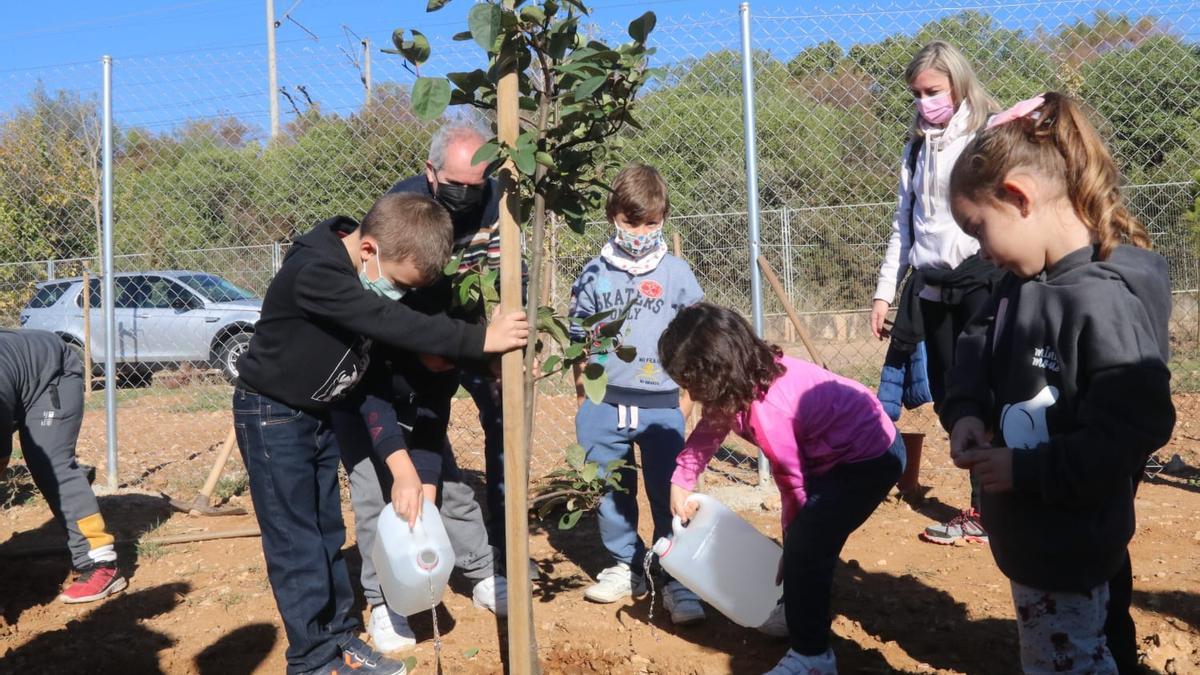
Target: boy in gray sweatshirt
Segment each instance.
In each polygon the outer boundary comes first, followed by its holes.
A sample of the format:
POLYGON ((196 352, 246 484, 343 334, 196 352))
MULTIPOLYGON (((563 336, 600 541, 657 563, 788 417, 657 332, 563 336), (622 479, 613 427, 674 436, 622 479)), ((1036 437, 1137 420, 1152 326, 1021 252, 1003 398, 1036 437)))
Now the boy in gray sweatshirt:
MULTIPOLYGON (((630 307, 619 334, 619 344, 636 348, 636 357, 628 363, 607 353, 594 359, 605 367, 608 385, 601 404, 584 399, 580 369, 576 369, 576 385, 580 406, 576 419, 577 439, 587 452, 587 461, 598 463, 602 469, 615 459, 627 461, 619 479, 626 492, 611 491, 603 497, 598 510, 601 539, 616 563, 598 574, 597 583, 585 590, 586 599, 606 603, 645 592, 645 580, 639 571, 646 549, 638 534, 637 481, 633 453, 635 442, 641 450, 641 465, 656 538, 671 534, 670 477, 685 440, 680 388, 660 367, 657 351, 659 337, 679 310, 700 301, 704 295, 686 262, 668 253, 661 229, 670 209, 667 188, 660 174, 650 166, 636 165, 623 169, 615 179, 606 207, 607 218, 615 227, 614 237, 604 245, 599 256, 587 263, 572 289, 571 317, 584 318, 600 312, 613 311, 606 321, 614 321, 625 307, 630 307)), ((704 613, 697 597, 677 581, 669 580, 664 587, 664 603, 676 625, 704 620, 704 613)), ((584 331, 573 327, 572 340, 588 339, 584 331)))
POLYGON ((58 598, 64 603, 80 603, 98 600, 123 590, 128 584, 118 569, 113 537, 107 530, 95 496, 76 460, 75 449, 83 418, 83 367, 76 353, 55 334, 46 331, 0 329, 0 477, 4 473, 12 453, 12 436, 15 431, 19 434, 24 461, 36 485, 48 504, 55 518, 66 529, 68 546, 77 578, 58 598))

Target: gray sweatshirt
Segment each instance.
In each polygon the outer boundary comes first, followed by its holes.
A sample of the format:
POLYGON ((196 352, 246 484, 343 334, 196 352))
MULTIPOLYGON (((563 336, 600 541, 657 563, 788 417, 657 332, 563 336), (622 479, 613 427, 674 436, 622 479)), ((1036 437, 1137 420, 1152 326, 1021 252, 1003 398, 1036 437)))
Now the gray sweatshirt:
POLYGON ((1166 261, 1155 252, 1119 245, 1107 261, 1097 261, 1094 247, 1076 250, 1031 280, 1006 274, 995 291, 989 309, 978 315, 959 337, 941 420, 948 431, 962 417, 979 416, 994 434, 991 446, 1013 448, 1013 491, 983 494, 980 511, 998 567, 1012 580, 1046 591, 1087 591, 1111 579, 1121 564, 1134 530, 1133 482, 1151 453, 1169 441, 1175 419, 1168 366, 1168 321, 1171 301, 1166 261))
MULTIPOLYGON (((598 355, 595 360, 605 365, 608 381, 605 402, 617 405, 631 405, 648 408, 678 407, 679 392, 676 383, 661 369, 656 346, 660 336, 679 310, 703 300, 703 292, 686 262, 668 253, 654 270, 636 276, 616 268, 600 257, 588 262, 573 287, 570 316, 583 318, 599 312, 613 310, 613 320, 632 299, 634 303, 622 328, 619 343, 637 348, 637 357, 629 364, 611 354, 598 355)), ((583 331, 573 329, 571 337, 577 341, 585 339, 583 331)))
POLYGON ((42 396, 56 379, 63 374, 69 361, 74 369, 82 372, 79 363, 63 340, 53 333, 44 331, 0 328, 0 456, 8 456, 11 452, 15 422, 24 417, 24 411, 42 396))

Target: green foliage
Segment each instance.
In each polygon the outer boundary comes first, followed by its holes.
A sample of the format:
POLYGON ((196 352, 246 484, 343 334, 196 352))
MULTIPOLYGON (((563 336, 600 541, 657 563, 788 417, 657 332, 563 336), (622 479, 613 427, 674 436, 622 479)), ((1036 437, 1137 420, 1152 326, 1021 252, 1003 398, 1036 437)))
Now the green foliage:
POLYGON ((574 444, 564 450, 566 466, 555 470, 542 479, 534 488, 531 504, 537 511, 539 518, 545 519, 561 508, 565 511, 558 520, 558 527, 564 530, 574 528, 583 514, 596 508, 605 494, 614 491, 627 492, 620 482, 620 471, 635 470, 623 460, 614 460, 601 467, 598 463, 586 461, 586 452, 582 446, 574 444))

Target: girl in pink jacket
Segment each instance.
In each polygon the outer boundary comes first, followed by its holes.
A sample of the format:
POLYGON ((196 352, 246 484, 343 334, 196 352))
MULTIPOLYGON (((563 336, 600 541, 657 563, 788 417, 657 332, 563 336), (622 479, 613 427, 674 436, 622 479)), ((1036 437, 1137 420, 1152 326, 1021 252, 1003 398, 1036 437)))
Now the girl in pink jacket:
POLYGON ((699 476, 731 430, 762 449, 782 496, 784 613, 791 648, 769 675, 836 673, 836 662, 829 644, 831 617, 830 598, 834 568, 846 540, 882 502, 903 471, 905 459, 903 441, 873 393, 864 386, 812 364, 783 355, 780 349, 756 337, 747 321, 731 310, 702 302, 680 311, 660 338, 658 351, 665 372, 703 406, 703 417, 687 441, 672 478, 671 503, 673 513, 688 521, 697 506, 687 503, 699 476))

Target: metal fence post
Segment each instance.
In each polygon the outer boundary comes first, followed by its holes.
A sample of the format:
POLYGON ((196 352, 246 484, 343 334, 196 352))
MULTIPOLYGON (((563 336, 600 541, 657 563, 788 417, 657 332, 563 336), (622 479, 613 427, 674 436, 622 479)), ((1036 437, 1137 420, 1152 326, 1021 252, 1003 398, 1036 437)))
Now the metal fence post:
POLYGON ((106 54, 102 59, 103 76, 102 185, 103 208, 102 212, 103 234, 103 307, 105 330, 104 340, 105 348, 105 400, 107 443, 107 481, 109 490, 117 490, 118 484, 116 393, 116 368, 115 361, 116 343, 114 302, 113 235, 113 196, 112 173, 113 150, 112 127, 112 57, 106 54))
MULTIPOLYGON (((761 273, 756 262, 760 253, 760 217, 759 208, 753 68, 750 35, 750 4, 745 2, 740 4, 742 65, 744 136, 747 194, 749 221, 749 261, 751 286, 750 291, 753 323, 756 334, 760 337, 764 335, 761 273)), ((760 451, 758 460, 759 486, 765 486, 769 478, 769 468, 766 457, 760 451)))

